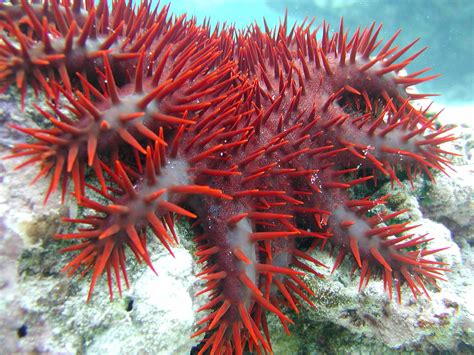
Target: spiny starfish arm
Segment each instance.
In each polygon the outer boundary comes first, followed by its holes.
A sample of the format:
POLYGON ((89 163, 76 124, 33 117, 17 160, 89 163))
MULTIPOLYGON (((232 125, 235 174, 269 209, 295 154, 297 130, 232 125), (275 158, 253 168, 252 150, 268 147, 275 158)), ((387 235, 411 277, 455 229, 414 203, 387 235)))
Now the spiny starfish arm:
MULTIPOLYGON (((23 0, 21 5, 12 5, 12 7, 21 6, 25 11, 28 22, 32 27, 32 33, 24 34, 7 10, 3 11, 4 25, 9 33, 3 34, 0 55, 0 68, 4 69, 0 78, 0 86, 7 87, 14 81, 21 92, 23 103, 27 88, 31 86, 35 92, 42 91, 51 99, 57 99, 58 92, 52 83, 56 81, 61 82, 68 94, 78 87, 77 72, 82 73, 83 77, 96 78, 96 67, 101 67, 101 60, 104 55, 114 64, 112 67, 117 79, 121 79, 127 76, 127 70, 133 70, 142 45, 150 46, 157 34, 157 28, 166 33, 170 21, 166 18, 167 7, 163 8, 157 18, 158 23, 148 22, 156 16, 151 14, 149 19, 143 18, 146 8, 144 3, 139 7, 138 16, 124 9, 125 2, 121 1, 108 13, 107 5, 102 2, 97 9, 93 6, 86 12, 86 18, 82 24, 75 21, 82 19, 83 12, 67 9, 52 0, 53 19, 49 20, 47 15, 40 18, 32 6, 40 6, 23 0), (59 30, 51 32, 51 21, 58 26, 59 30)), ((50 15, 50 7, 42 10, 50 15)))
POLYGON ((106 86, 101 90, 96 90, 82 75, 78 75, 89 93, 84 94, 78 90, 75 97, 60 86, 56 87, 62 98, 69 103, 62 108, 49 101, 52 113, 35 106, 42 116, 51 122, 55 128, 47 129, 28 129, 16 126, 13 127, 33 138, 31 143, 16 145, 10 157, 29 157, 21 166, 35 164, 42 166, 38 178, 52 173, 52 178, 45 202, 62 181, 62 195, 64 200, 68 178, 74 180, 76 197, 80 198, 84 190, 84 171, 87 166, 93 167, 104 191, 105 185, 99 163, 100 159, 108 159, 107 153, 114 149, 116 157, 120 147, 127 147, 145 155, 144 143, 150 141, 168 145, 158 133, 160 129, 175 129, 181 126, 189 126, 214 114, 215 109, 224 110, 239 98, 229 93, 216 96, 230 84, 229 78, 233 66, 232 62, 210 71, 216 57, 203 54, 218 46, 212 43, 206 43, 206 52, 190 54, 184 50, 173 59, 169 54, 177 44, 169 43, 168 49, 158 62, 158 68, 166 66, 166 70, 157 70, 149 77, 143 78, 145 55, 141 53, 137 64, 134 82, 118 88, 108 57, 104 55, 106 86), (195 83, 192 93, 178 86, 190 82, 195 83), (215 107, 212 111, 207 109, 212 105, 215 107))
POLYGON ((144 261, 154 270, 147 251, 147 229, 151 230, 162 245, 173 255, 172 247, 179 243, 174 229, 173 216, 177 215, 189 218, 196 218, 195 214, 180 206, 182 201, 189 195, 210 196, 217 198, 231 198, 220 191, 204 185, 195 185, 187 163, 182 160, 169 160, 163 157, 163 150, 158 144, 155 149, 147 148, 146 155, 146 163, 143 171, 134 171, 117 160, 113 169, 102 163, 105 171, 116 186, 104 192, 90 185, 86 185, 110 202, 99 203, 83 196, 79 202, 80 206, 93 210, 95 214, 80 220, 66 219, 72 223, 90 225, 78 232, 56 235, 56 239, 78 240, 83 242, 64 249, 64 252, 81 252, 62 269, 71 275, 81 268, 83 276, 92 270, 92 277, 88 300, 92 295, 96 282, 106 270, 111 299, 113 297, 111 267, 115 272, 115 281, 121 295, 120 277, 117 270, 121 269, 127 283, 126 271, 124 265, 124 252, 126 245, 130 248, 138 261, 144 261))

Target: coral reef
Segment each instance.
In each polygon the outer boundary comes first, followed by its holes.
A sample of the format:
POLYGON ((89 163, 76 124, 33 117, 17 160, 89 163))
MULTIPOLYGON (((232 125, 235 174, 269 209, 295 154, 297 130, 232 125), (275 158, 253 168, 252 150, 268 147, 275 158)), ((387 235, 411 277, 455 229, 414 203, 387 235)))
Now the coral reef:
POLYGON ((433 237, 412 233, 414 226, 401 219, 408 209, 384 210, 390 195, 372 197, 366 190, 385 180, 402 186, 399 175, 405 173, 411 186, 421 173, 434 180, 433 171, 450 169, 450 152, 439 146, 455 139, 448 126, 436 126, 437 114, 428 118, 427 109, 416 108, 412 102, 427 97, 408 88, 436 77, 419 77, 427 70, 405 75, 401 71, 425 50, 409 54, 416 41, 402 48, 394 45, 397 34, 384 42, 378 38, 381 27, 371 26, 348 35, 342 20, 338 31, 331 35, 326 23, 314 30, 312 21, 288 28, 286 17, 278 28, 261 30, 256 24, 241 32, 229 27, 211 29, 207 23, 199 27, 194 19, 168 17, 168 8, 153 8, 146 0, 135 9, 122 0, 100 1, 96 8, 92 1, 19 1, 1 5, 0 84, 7 90, 15 81, 24 104, 28 86, 45 94, 48 109, 34 105, 46 123, 40 128, 10 125, 28 138, 14 146, 10 159, 24 159, 17 168, 34 165, 40 170, 33 180, 50 179, 45 202, 60 188, 63 202, 71 179, 74 185, 73 196, 83 211, 81 216, 65 219, 75 227, 54 237, 63 247, 60 252, 73 255, 62 271, 91 279, 87 300, 91 298, 99 278, 106 278, 110 297, 130 284, 126 259, 131 255, 157 273, 161 271, 152 263, 153 239, 173 256, 179 238, 175 231, 175 217, 193 220, 194 241, 205 287, 196 294, 209 297, 198 311, 205 313, 192 337, 202 337, 199 353, 272 352, 268 322, 269 314, 278 318, 286 333, 293 322, 288 313, 313 305, 312 277, 321 278, 328 267, 311 253, 317 248, 337 251, 333 272, 349 257, 355 270, 360 269, 359 290, 366 288, 371 278, 380 278, 391 300, 393 292, 400 303, 404 284, 415 298, 422 294, 430 299, 429 289, 449 271, 447 262, 435 260, 446 246, 429 249, 426 245, 433 237), (359 198, 351 195, 357 190, 364 191, 359 198))

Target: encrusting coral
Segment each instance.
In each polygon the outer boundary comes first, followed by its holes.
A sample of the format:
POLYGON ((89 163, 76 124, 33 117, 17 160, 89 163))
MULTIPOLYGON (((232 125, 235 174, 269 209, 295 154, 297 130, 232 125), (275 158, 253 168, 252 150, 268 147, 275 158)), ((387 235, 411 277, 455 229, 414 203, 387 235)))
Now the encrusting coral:
POLYGON ((381 277, 391 299, 394 286, 400 303, 400 287, 406 283, 415 298, 422 293, 429 297, 428 286, 444 279, 445 264, 431 257, 441 250, 425 249, 429 237, 410 234, 414 226, 396 222, 396 217, 407 211, 372 214, 372 208, 385 203, 388 197, 351 199, 350 188, 386 177, 398 184, 397 172, 403 170, 410 180, 421 172, 434 179, 431 171, 450 168, 449 154, 439 144, 455 139, 446 127, 436 127, 434 121, 411 103, 428 95, 410 93, 405 89, 434 77, 420 77, 426 70, 402 76, 401 71, 425 49, 406 57, 414 42, 403 48, 394 45, 398 33, 385 42, 377 39, 381 26, 358 29, 350 36, 342 24, 332 36, 326 24, 314 31, 312 22, 287 28, 286 18, 275 30, 254 25, 241 32, 229 27, 211 29, 209 24, 198 26, 194 19, 168 17, 168 6, 159 10, 146 1, 135 7, 122 0, 93 2, 77 0, 20 1, 0 5, 0 81, 4 90, 16 82, 23 100, 28 87, 46 94, 49 111, 36 107, 50 125, 44 129, 11 126, 29 136, 29 140, 14 147, 10 158, 26 158, 19 166, 38 164, 38 178, 49 177, 50 183, 44 202, 60 187, 64 198, 70 179, 74 184, 74 197, 92 214, 66 221, 77 225, 77 232, 55 236, 73 243, 62 251, 75 254, 63 270, 69 274, 91 275, 90 297, 99 278, 106 273, 111 299, 115 285, 121 295, 123 278, 127 286, 126 249, 154 270, 146 247, 154 235, 171 254, 178 240, 174 230, 174 215, 193 219, 202 280, 207 283, 199 294, 208 294, 208 303, 199 310, 207 312, 194 336, 204 335, 199 352, 241 354, 244 350, 272 352, 266 317, 269 312, 276 315, 287 332, 292 321, 286 313, 288 308, 298 313, 302 301, 312 306, 314 294, 303 280, 311 275, 322 277, 317 268, 327 267, 310 255, 315 247, 338 250, 334 270, 349 256, 360 271, 360 289, 373 277, 381 277), (91 169, 96 180, 85 179, 87 169, 91 169))

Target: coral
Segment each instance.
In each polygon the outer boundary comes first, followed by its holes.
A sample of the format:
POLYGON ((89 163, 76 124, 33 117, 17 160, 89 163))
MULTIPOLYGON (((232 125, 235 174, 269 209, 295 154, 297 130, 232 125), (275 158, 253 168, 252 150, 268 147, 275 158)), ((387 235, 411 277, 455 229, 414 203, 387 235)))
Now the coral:
POLYGON ((198 310, 206 313, 193 337, 204 335, 199 353, 241 353, 245 350, 272 352, 267 315, 272 312, 289 334, 288 308, 297 313, 306 305, 314 308, 312 297, 317 297, 307 284, 309 276, 324 278, 318 268, 328 268, 310 253, 316 248, 338 250, 333 272, 348 257, 354 262, 353 271, 360 269, 359 289, 366 287, 371 277, 380 277, 391 299, 394 287, 401 303, 401 286, 406 284, 415 298, 422 293, 430 298, 428 289, 448 271, 446 264, 432 257, 444 248, 427 249, 428 236, 410 234, 414 227, 396 219, 408 210, 377 212, 390 196, 351 198, 351 189, 386 179, 401 185, 397 172, 404 171, 410 182, 421 173, 434 180, 433 170, 444 172, 450 167, 449 152, 439 146, 455 139, 449 132, 450 127, 435 127, 436 116, 427 119, 426 111, 414 108, 413 101, 427 96, 406 89, 435 77, 420 77, 426 70, 402 76, 401 71, 425 49, 405 57, 416 41, 402 48, 394 45, 397 33, 382 45, 374 24, 349 36, 341 20, 340 30, 332 35, 324 23, 320 41, 311 23, 288 28, 286 19, 274 30, 252 26, 240 32, 231 27, 210 29, 208 23, 198 27, 194 19, 168 18, 168 8, 151 10, 149 2, 143 2, 135 9, 122 0, 98 2, 97 8, 90 2, 73 1, 28 2, 24 0, 0 6, 1 36, 0 52, 1 84, 6 88, 16 81, 23 100, 28 86, 45 92, 50 111, 35 107, 50 124, 47 128, 12 127, 28 136, 30 141, 16 145, 10 158, 28 157, 18 166, 39 165, 37 178, 51 178, 45 201, 61 185, 63 201, 70 179, 74 182, 74 198, 88 211, 83 217, 65 219, 76 227, 76 231, 57 235, 56 239, 72 241, 62 252, 75 254, 62 271, 91 277, 89 300, 100 277, 105 275, 112 299, 115 287, 122 294, 122 280, 129 285, 126 267, 127 252, 154 270, 149 253, 149 242, 156 237, 172 256, 174 246, 179 242, 174 230, 174 217, 192 219, 204 287, 197 295, 208 294, 208 302, 198 310))

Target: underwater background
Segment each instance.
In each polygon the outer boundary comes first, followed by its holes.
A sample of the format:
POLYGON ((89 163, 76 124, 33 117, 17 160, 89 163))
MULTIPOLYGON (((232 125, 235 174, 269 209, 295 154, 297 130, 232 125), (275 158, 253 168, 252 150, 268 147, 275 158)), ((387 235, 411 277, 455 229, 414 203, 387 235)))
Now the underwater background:
POLYGON ((321 24, 324 19, 335 30, 339 29, 340 18, 344 17, 345 26, 351 33, 359 26, 364 27, 369 25, 374 21, 378 24, 383 24, 380 38, 389 39, 398 29, 403 29, 396 42, 403 46, 419 37, 420 41, 416 45, 413 52, 428 45, 428 49, 407 69, 411 72, 430 67, 429 75, 442 74, 439 78, 419 86, 420 91, 441 95, 435 102, 461 105, 474 104, 474 0, 403 0, 399 1, 383 0, 288 0, 185 0, 187 1, 172 1, 170 11, 178 15, 186 13, 197 18, 200 24, 205 18, 210 18, 212 24, 223 23, 232 24, 241 29, 257 20, 258 25, 263 25, 263 16, 270 26, 275 26, 288 10, 289 25, 296 21, 301 22, 305 17, 316 18, 315 25, 321 24))

